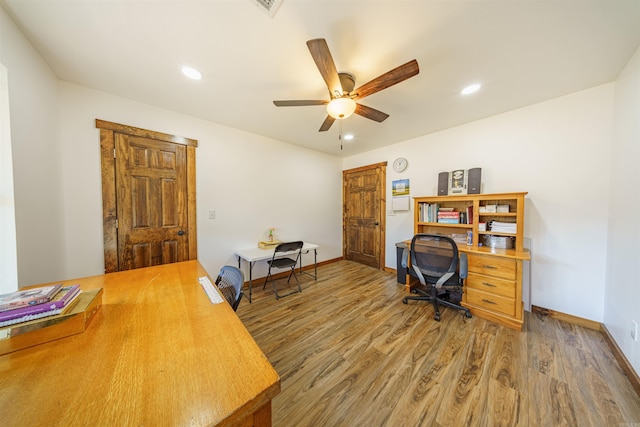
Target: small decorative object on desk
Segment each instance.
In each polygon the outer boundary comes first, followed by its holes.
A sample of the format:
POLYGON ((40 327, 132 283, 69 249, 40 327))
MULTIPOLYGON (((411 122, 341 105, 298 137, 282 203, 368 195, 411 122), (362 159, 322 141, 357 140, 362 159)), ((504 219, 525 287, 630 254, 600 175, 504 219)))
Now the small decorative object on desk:
POLYGON ((281 242, 275 238, 275 228, 271 227, 267 229, 267 233, 263 241, 258 242, 258 247, 262 249, 268 249, 276 246, 281 242))

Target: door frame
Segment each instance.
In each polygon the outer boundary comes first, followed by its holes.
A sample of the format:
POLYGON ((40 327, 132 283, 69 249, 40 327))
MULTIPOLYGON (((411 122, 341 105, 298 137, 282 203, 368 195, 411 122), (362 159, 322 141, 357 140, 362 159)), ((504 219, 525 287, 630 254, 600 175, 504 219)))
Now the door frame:
POLYGON ((347 258, 346 254, 347 248, 347 237, 346 233, 347 227, 346 205, 347 201, 346 195, 347 187, 346 175, 350 173, 355 173, 373 169, 380 169, 380 175, 379 191, 380 197, 379 201, 380 223, 380 242, 379 265, 379 269, 386 270, 386 182, 386 177, 387 161, 351 169, 343 170, 343 259, 347 258))
POLYGON ((196 197, 196 187, 195 150, 198 144, 197 140, 124 125, 96 119, 95 124, 96 128, 100 129, 100 145, 102 188, 103 220, 103 234, 105 273, 119 271, 118 256, 117 221, 116 181, 115 176, 115 133, 118 133, 153 139, 186 146, 187 186, 187 219, 188 255, 189 260, 197 259, 196 197))

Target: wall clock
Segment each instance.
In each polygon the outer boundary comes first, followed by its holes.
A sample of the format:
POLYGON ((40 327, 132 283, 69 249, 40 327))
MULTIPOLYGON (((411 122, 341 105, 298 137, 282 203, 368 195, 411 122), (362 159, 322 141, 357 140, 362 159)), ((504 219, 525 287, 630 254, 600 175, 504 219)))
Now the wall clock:
POLYGON ((402 172, 407 168, 408 164, 408 163, 407 159, 400 157, 396 159, 395 159, 393 163, 393 169, 397 172, 402 172))

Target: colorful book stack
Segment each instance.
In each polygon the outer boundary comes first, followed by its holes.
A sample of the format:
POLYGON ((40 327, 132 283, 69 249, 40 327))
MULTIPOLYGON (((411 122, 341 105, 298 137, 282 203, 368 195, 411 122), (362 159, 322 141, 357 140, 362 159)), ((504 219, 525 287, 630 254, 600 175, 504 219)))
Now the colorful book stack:
POLYGON ((6 326, 64 313, 72 308, 80 292, 80 285, 72 285, 64 286, 57 284, 18 291, 0 295, 0 327, 6 326))
POLYGON ((460 224, 460 212, 455 211, 451 210, 446 210, 441 208, 437 214, 437 222, 439 223, 460 224))

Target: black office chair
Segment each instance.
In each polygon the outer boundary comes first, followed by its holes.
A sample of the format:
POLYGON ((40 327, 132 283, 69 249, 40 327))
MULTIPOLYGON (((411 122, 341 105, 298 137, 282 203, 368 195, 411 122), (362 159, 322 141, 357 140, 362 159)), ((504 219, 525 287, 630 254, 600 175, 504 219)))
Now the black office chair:
POLYGON ((467 258, 465 253, 460 253, 454 240, 445 236, 429 234, 418 234, 413 237, 410 248, 410 260, 413 270, 409 273, 418 278, 423 288, 417 287, 413 291, 421 296, 408 296, 403 298, 403 303, 407 304, 408 300, 431 301, 435 311, 435 320, 439 321, 441 316, 439 308, 440 305, 462 310, 467 318, 471 318, 471 314, 468 308, 459 305, 462 294, 463 281, 467 276, 467 258))
POLYGON ((232 307, 235 312, 242 298, 243 294, 244 275, 242 271, 236 267, 227 265, 222 267, 215 282, 216 285, 232 307))
POLYGON ((269 265, 268 275, 267 276, 263 288, 264 290, 271 277, 272 286, 277 299, 296 293, 301 292, 301 288, 295 269, 301 256, 301 252, 303 245, 303 241, 295 241, 293 242, 287 242, 278 244, 275 249, 272 259, 267 261, 269 265), (279 295, 275 286, 275 282, 272 278, 272 268, 281 269, 291 269, 286 283, 289 283, 292 276, 294 277, 298 286, 298 289, 284 295, 279 295))

